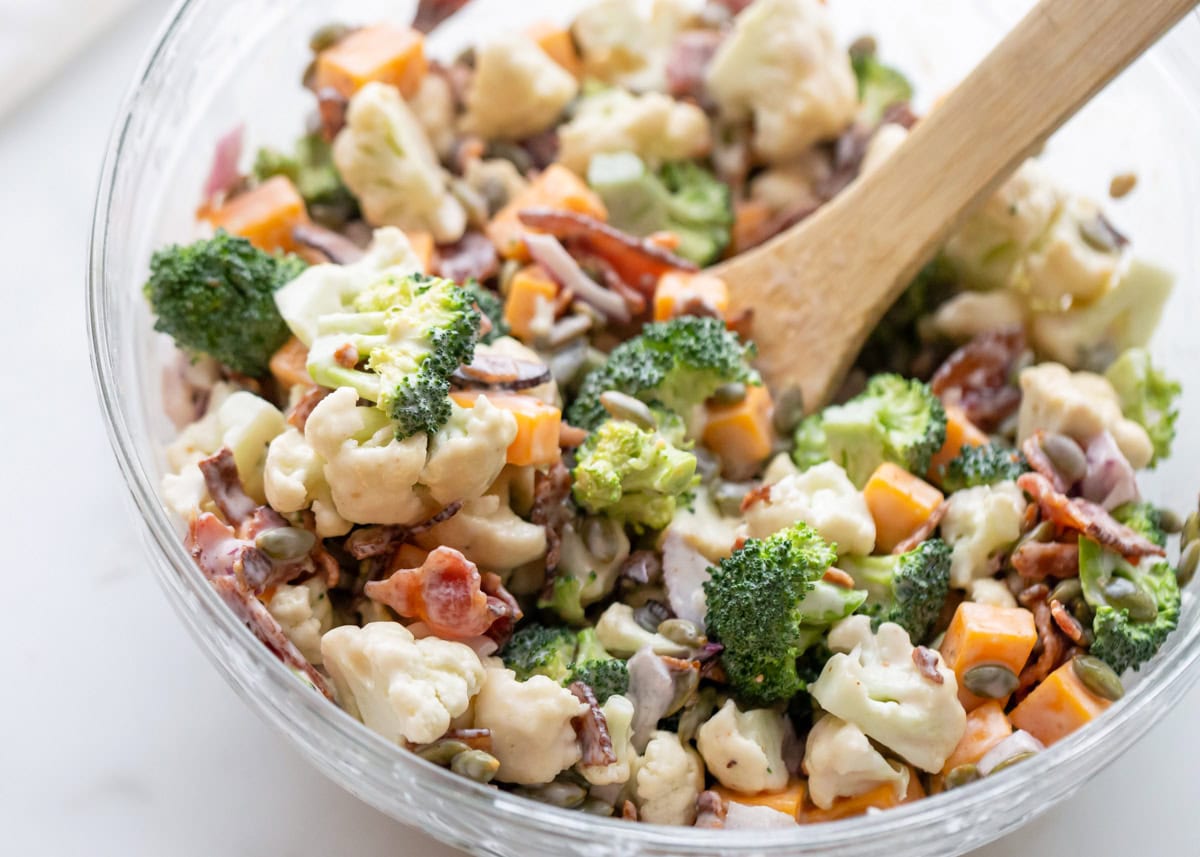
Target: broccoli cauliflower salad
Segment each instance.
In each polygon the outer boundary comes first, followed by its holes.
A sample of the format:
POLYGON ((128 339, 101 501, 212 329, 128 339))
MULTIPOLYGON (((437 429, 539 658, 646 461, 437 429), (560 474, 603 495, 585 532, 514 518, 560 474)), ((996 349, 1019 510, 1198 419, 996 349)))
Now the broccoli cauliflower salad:
POLYGON ((812 213, 893 151, 917 122, 906 77, 880 60, 870 39, 840 45, 820 0, 599 0, 570 23, 500 34, 451 60, 427 56, 425 35, 465 2, 422 3, 414 25, 327 26, 314 35, 304 85, 317 98, 308 131, 289 152, 265 147, 240 171, 240 135, 222 139, 198 215, 206 238, 155 252, 143 293, 178 350, 164 398, 181 430, 167 449, 162 499, 185 522, 188 551, 223 601, 301 681, 401 749, 477 782, 562 807, 632 821, 713 828, 784 827, 880 811, 998 774, 1100 717, 1123 693, 1122 677, 1150 661, 1180 621, 1182 591, 1200 560, 1200 513, 1182 516, 1141 495, 1137 474, 1170 456, 1180 390, 1144 349, 1172 285, 1168 274, 1137 257, 1097 204, 1061 188, 1030 160, 967 220, 883 318, 831 405, 816 408, 790 389, 766 389, 755 369, 754 317, 729 311, 729 286, 705 267, 763 242, 812 213))

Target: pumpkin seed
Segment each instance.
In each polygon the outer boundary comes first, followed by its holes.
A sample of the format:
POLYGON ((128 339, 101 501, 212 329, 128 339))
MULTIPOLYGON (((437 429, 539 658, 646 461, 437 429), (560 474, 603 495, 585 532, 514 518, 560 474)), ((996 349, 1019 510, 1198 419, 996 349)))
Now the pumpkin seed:
POLYGON ((1040 522, 1027 532, 1023 537, 1020 544, 1030 542, 1047 543, 1053 540, 1055 533, 1055 526, 1050 520, 1045 520, 1040 522))
POLYGON ((583 526, 583 537, 588 552, 600 563, 607 563, 616 558, 619 550, 619 529, 621 525, 611 519, 591 517, 585 520, 583 526))
POLYGON ((1063 435, 1055 433, 1046 433, 1041 440, 1041 446, 1055 468, 1068 484, 1073 484, 1083 478, 1087 471, 1087 464, 1086 455, 1075 441, 1063 435))
POLYGON ((317 54, 336 44, 353 32, 354 28, 342 23, 330 23, 322 26, 312 33, 309 40, 309 46, 312 53, 317 54))
POLYGON ((599 401, 612 418, 630 421, 648 431, 656 429, 656 421, 649 406, 632 396, 615 390, 610 390, 600 394, 599 401))
POLYGON ((1072 666, 1076 675, 1088 690, 1101 698, 1113 701, 1119 700, 1124 694, 1123 686, 1120 678, 1110 666, 1099 658, 1089 655, 1077 655, 1072 660, 1072 666))
POLYGON ((944 778, 944 789, 949 790, 954 789, 978 780, 981 776, 976 765, 969 763, 957 766, 949 771, 944 778))
POLYGON ((1026 751, 1017 754, 1003 761, 994 767, 989 774, 989 776, 993 775, 1003 770, 1037 755, 1036 751, 1026 751))
POLYGON ((587 791, 576 783, 561 781, 555 781, 544 785, 519 787, 515 792, 529 798, 558 807, 572 809, 582 806, 587 798, 587 791))
POLYGON ((1181 531, 1181 544, 1186 545, 1200 538, 1200 513, 1192 512, 1185 521, 1181 531))
POLYGON ((1168 508, 1159 508, 1159 523, 1162 530, 1169 534, 1176 534, 1182 531, 1184 523, 1179 514, 1168 508))
POLYGON ((1082 598, 1082 584, 1078 578, 1068 578, 1056 585, 1050 596, 1050 600, 1056 600, 1065 605, 1070 606, 1078 599, 1082 598))
POLYGON ((438 741, 415 750, 416 754, 426 760, 442 766, 448 765, 457 756, 470 750, 470 746, 464 742, 454 739, 447 739, 438 741))
POLYGON ((598 798, 590 797, 579 807, 579 810, 586 813, 603 817, 611 817, 614 810, 614 806, 598 798))
POLYGON ((272 560, 285 561, 298 559, 306 555, 313 549, 316 539, 314 534, 310 531, 293 527, 278 527, 260 532, 255 541, 257 547, 272 560))
POLYGON ((1200 540, 1193 540, 1182 549, 1176 573, 1179 586, 1186 586, 1193 579, 1200 564, 1200 540))
POLYGON ((655 633, 661 624, 672 617, 670 609, 660 601, 654 600, 648 600, 634 611, 634 618, 638 625, 649 632, 655 633))
POLYGON ((712 498, 718 510, 723 516, 737 518, 741 516, 741 505, 747 493, 747 489, 745 483, 736 483, 723 480, 719 480, 714 486, 712 492, 712 498))
POLYGON ((1131 581, 1120 577, 1115 577, 1103 584, 1102 588, 1105 599, 1113 608, 1126 609, 1129 613, 1129 617, 1137 622, 1151 622, 1158 616, 1158 606, 1154 597, 1131 581))
POLYGON ((716 390, 710 398, 715 404, 722 405, 732 405, 740 403, 745 399, 747 392, 746 385, 740 382, 733 382, 723 385, 716 390))
POLYGON ((690 621, 678 618, 671 618, 660 623, 657 629, 658 633, 675 643, 692 648, 699 648, 707 644, 707 638, 700 633, 696 625, 690 621))
POLYGON ((470 749, 454 756, 450 763, 450 769, 455 773, 480 783, 489 783, 495 776, 500 766, 500 761, 486 751, 475 749, 470 749))
POLYGON ((1018 676, 1006 666, 999 664, 981 664, 966 671, 963 676, 963 684, 969 691, 977 696, 989 699, 1003 699, 1010 695, 1016 688, 1018 684, 1018 676))
POLYGON ((803 393, 800 387, 790 387, 783 392, 775 403, 772 418, 772 422, 776 432, 782 436, 790 436, 795 430, 805 416, 803 393))

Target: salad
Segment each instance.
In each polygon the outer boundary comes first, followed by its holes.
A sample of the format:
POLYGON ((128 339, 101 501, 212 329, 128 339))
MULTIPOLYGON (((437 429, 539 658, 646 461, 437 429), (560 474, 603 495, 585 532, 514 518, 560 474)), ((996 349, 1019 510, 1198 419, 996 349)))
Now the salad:
POLYGON ((881 321, 832 404, 804 402, 795 390, 767 388, 755 370, 754 316, 730 312, 729 285, 705 268, 795 225, 890 155, 917 121, 909 80, 879 58, 873 38, 839 45, 819 0, 599 0, 569 24, 498 34, 453 59, 427 56, 425 36, 466 2, 421 2, 414 25, 326 26, 314 35, 303 85, 315 95, 312 116, 292 149, 259 148, 244 172, 240 129, 220 140, 197 215, 205 238, 154 253, 144 295, 179 356, 165 377, 165 403, 181 429, 167 449, 162 498, 186 523, 186 544, 199 569, 238 618, 304 683, 396 745, 472 780, 563 807, 646 823, 746 829, 829 821, 889 808, 998 774, 1100 717, 1123 693, 1122 676, 1149 663, 1179 622, 1182 593, 1200 562, 1200 511, 1182 516, 1141 495, 1137 474, 1171 455, 1180 389, 1146 352, 1173 278, 1137 256, 1097 203, 1064 189, 1030 160, 954 234, 881 321))

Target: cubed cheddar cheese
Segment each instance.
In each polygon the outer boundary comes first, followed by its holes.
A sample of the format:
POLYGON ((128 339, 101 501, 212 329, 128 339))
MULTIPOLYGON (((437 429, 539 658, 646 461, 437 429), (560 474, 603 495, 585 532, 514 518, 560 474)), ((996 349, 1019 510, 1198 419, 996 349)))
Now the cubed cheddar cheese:
POLYGON ((680 315, 695 314, 694 305, 698 303, 711 310, 721 317, 725 317, 729 306, 729 289, 723 280, 710 274, 678 271, 665 274, 659 278, 654 296, 653 313, 654 321, 666 321, 680 315))
POLYGON ((294 226, 310 223, 303 198, 286 176, 276 176, 254 188, 229 199, 219 208, 206 213, 205 218, 215 227, 246 238, 256 247, 266 252, 292 252, 298 249, 293 237, 294 226))
POLYGON ((896 786, 888 782, 859 795, 838 798, 828 810, 820 809, 806 799, 797 817, 798 822, 803 824, 833 821, 864 814, 871 809, 884 810, 925 797, 925 793, 916 770, 909 768, 909 785, 905 795, 897 795, 896 786))
POLYGON ((997 606, 976 602, 964 601, 958 606, 945 635, 940 651, 945 662, 955 673, 958 685, 958 697, 968 713, 988 701, 970 692, 963 683, 964 674, 973 667, 988 664, 1003 665, 1019 676, 1038 639, 1033 613, 1023 608, 997 606))
POLYGON ((319 54, 317 58, 315 84, 317 89, 332 88, 348 100, 368 82, 379 82, 395 86, 406 99, 412 97, 417 91, 428 66, 424 51, 424 37, 417 30, 388 23, 380 23, 355 31, 319 54))
POLYGON ((433 269, 435 250, 435 243, 433 234, 427 231, 413 230, 404 232, 414 253, 422 266, 422 273, 431 274, 433 269))
POLYGON ((526 35, 530 38, 553 60, 565 70, 577 78, 582 75, 582 62, 569 29, 544 21, 535 24, 526 31, 526 35))
POLYGON ((1013 733, 1013 727, 1005 713, 1003 706, 999 701, 989 700, 967 714, 966 729, 959 743, 947 760, 941 773, 946 774, 955 768, 965 764, 976 764, 994 747, 1013 733))
POLYGON ((451 393, 451 399, 461 407, 468 408, 473 407, 478 397, 484 394, 493 406, 511 412, 516 419, 518 431, 516 437, 507 450, 507 463, 520 466, 553 464, 561 458, 559 439, 561 424, 561 410, 531 396, 509 393, 470 391, 456 391, 451 393))
POLYGON ((579 213, 601 220, 607 220, 607 211, 601 199, 575 174, 561 164, 552 164, 502 208, 488 224, 485 231, 501 256, 507 259, 528 260, 529 256, 522 237, 527 228, 520 222, 519 213, 526 209, 542 207, 579 213))
POLYGON ((932 457, 928 475, 932 480, 940 482, 940 469, 958 456, 964 446, 983 446, 989 444, 989 437, 969 421, 961 409, 954 406, 945 407, 947 419, 946 438, 940 450, 932 457))
POLYGON ((878 467, 869 479, 862 493, 876 525, 876 549, 881 552, 889 552, 925 523, 943 501, 943 495, 938 489, 891 462, 885 462, 878 467))
POLYGON ((773 402, 767 386, 747 386, 746 395, 740 402, 729 404, 706 404, 706 419, 702 435, 703 444, 718 454, 727 472, 746 472, 769 456, 773 447, 774 435, 772 425, 773 402))
POLYGON ((1027 732, 1049 747, 1095 718, 1110 706, 1111 702, 1091 692, 1078 677, 1072 663, 1068 661, 1048 676, 1012 711, 1010 719, 1014 726, 1027 732))
POLYGON ((764 792, 751 795, 744 794, 718 785, 713 788, 726 802, 733 802, 749 806, 760 806, 769 808, 797 818, 804 805, 806 786, 803 780, 793 779, 785 789, 773 792, 764 792))
POLYGON ((558 293, 558 285, 542 267, 535 265, 530 265, 519 270, 510 281, 504 308, 504 319, 514 336, 528 344, 533 338, 532 323, 537 314, 538 307, 541 302, 554 302, 558 293))

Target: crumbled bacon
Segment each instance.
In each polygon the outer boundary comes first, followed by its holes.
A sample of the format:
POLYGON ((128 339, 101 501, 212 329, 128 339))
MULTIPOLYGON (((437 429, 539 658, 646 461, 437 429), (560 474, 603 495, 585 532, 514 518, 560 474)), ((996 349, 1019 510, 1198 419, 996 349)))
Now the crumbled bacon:
MULTIPOLYGON (((554 572, 560 560, 562 527, 574 516, 568 502, 572 485, 570 472, 562 462, 558 460, 546 473, 536 472, 534 483, 534 496, 530 517, 530 521, 545 528, 547 539, 546 567, 548 574, 554 572)), ((547 579, 548 586, 552 580, 547 579)))
POLYGON ((897 555, 907 553, 929 538, 940 524, 945 515, 949 505, 943 500, 917 529, 894 547, 891 553, 897 555))
POLYGON ((250 517, 259 505, 246 494, 243 488, 232 451, 226 447, 198 463, 210 496, 225 519, 235 526, 250 517))
POLYGON ((727 806, 720 794, 712 790, 707 790, 700 793, 697 799, 697 814, 694 826, 698 828, 713 829, 723 829, 725 825, 725 820, 727 813, 727 806))
POLYGON ((666 66, 666 75, 669 94, 676 98, 689 98, 699 102, 704 99, 706 88, 705 80, 706 72, 718 48, 725 37, 725 33, 719 30, 705 29, 686 30, 678 35, 671 47, 666 66))
POLYGON ((582 764, 589 766, 613 765, 618 761, 604 714, 591 687, 585 683, 576 681, 569 685, 569 689, 572 694, 587 706, 587 711, 571 720, 582 750, 582 764))
POLYGON ((332 392, 329 388, 314 386, 307 389, 296 402, 287 415, 288 424, 303 432, 308 418, 319 403, 332 392))
POLYGON ((1028 540, 1012 553, 1010 562, 1019 575, 1028 581, 1040 581, 1049 578, 1061 579, 1078 576, 1078 543, 1043 543, 1028 540))
POLYGON ((439 740, 450 740, 459 741, 474 749, 490 753, 492 749, 492 737, 490 728, 464 728, 460 729, 451 729, 439 740))
POLYGON ((740 504, 740 511, 744 513, 757 504, 761 502, 769 502, 771 497, 772 484, 765 483, 750 490, 744 495, 740 504))
POLYGON ((500 649, 510 640, 516 625, 523 616, 523 612, 515 598, 504 586, 500 577, 496 573, 488 572, 482 575, 481 588, 488 598, 489 612, 498 613, 497 617, 485 633, 500 649))
POLYGON ((822 201, 827 201, 832 199, 858 177, 871 137, 870 129, 858 123, 854 123, 841 133, 834 143, 832 172, 818 183, 816 189, 822 201))
POLYGON ((351 342, 344 343, 335 350, 333 356, 336 363, 340 366, 347 369, 352 369, 356 367, 359 361, 359 353, 357 347, 351 342))
POLYGON ((1018 486, 1034 498, 1040 509, 1043 518, 1051 521, 1059 528, 1078 532, 1132 561, 1148 555, 1164 556, 1165 550, 1140 534, 1118 522, 1101 506, 1080 498, 1069 498, 1055 489, 1049 480, 1040 473, 1023 473, 1017 480, 1018 486))
POLYGON ((557 132, 553 127, 521 141, 521 147, 529 156, 535 167, 540 170, 544 169, 557 160, 560 146, 557 132))
POLYGON ((493 243, 482 232, 470 231, 455 243, 437 246, 436 275, 460 284, 472 279, 482 282, 494 276, 499 270, 500 261, 493 243))
POLYGON ((923 646, 918 646, 913 649, 912 659, 922 676, 934 683, 940 685, 944 683, 944 677, 938 669, 939 657, 937 653, 923 646))
POLYGON ((1021 444, 1021 451, 1030 467, 1033 471, 1042 475, 1049 481, 1054 490, 1065 494, 1070 487, 1063 476, 1059 473, 1046 453, 1042 444, 1042 440, 1045 435, 1045 431, 1037 430, 1021 444))
POLYGON ((427 520, 411 525, 378 525, 359 528, 349 535, 343 544, 343 548, 355 559, 359 560, 383 556, 391 553, 414 536, 424 533, 455 515, 462 507, 462 501, 453 501, 427 520))
POLYGON ((622 820, 635 822, 639 820, 639 815, 636 806, 632 801, 627 799, 623 803, 620 816, 622 820))
POLYGON ((931 383, 932 390, 946 404, 960 407, 972 423, 987 432, 995 431, 1003 421, 1015 412, 1021 401, 1020 391, 1010 382, 1013 370, 1025 349, 1024 331, 1020 326, 984 332, 953 352, 934 374, 931 383))
POLYGON ((447 19, 469 4, 472 0, 419 0, 412 24, 413 28, 422 33, 429 34, 447 19))
POLYGON ((322 135, 327 142, 332 142, 341 130, 345 127, 349 101, 342 93, 331 87, 323 87, 316 92, 322 135))
POLYGON ((594 274, 598 274, 605 287, 617 294, 626 302, 631 317, 638 317, 647 309, 647 298, 643 293, 626 282, 621 276, 614 265, 606 258, 591 251, 588 242, 578 239, 569 239, 562 242, 568 251, 583 268, 591 270, 594 274))
POLYGON ((1086 644, 1083 626, 1066 608, 1062 603, 1055 599, 1051 599, 1049 603, 1051 615, 1059 629, 1074 643, 1081 646, 1086 644))
POLYGON ((368 597, 389 607, 402 616, 423 621, 434 635, 449 639, 467 639, 484 634, 496 620, 507 614, 507 606, 499 599, 489 597, 482 589, 482 579, 477 567, 457 550, 443 546, 433 550, 419 568, 396 568, 386 580, 366 582, 365 592, 368 597))
POLYGON ((835 567, 831 567, 824 572, 822 580, 834 586, 845 589, 855 589, 855 582, 853 577, 846 572, 835 567))
POLYGON ((1068 648, 1062 634, 1054 620, 1050 606, 1047 601, 1051 590, 1044 584, 1040 583, 1025 589, 1018 597, 1019 602, 1033 613, 1039 639, 1035 648, 1036 660, 1026 665, 1020 674, 1016 693, 1019 700, 1032 688, 1043 680, 1063 662, 1068 648))
POLYGON ((520 211, 518 215, 523 224, 536 230, 548 233, 561 240, 576 239, 587 245, 590 250, 608 261, 623 281, 639 291, 647 298, 652 297, 659 278, 664 274, 674 270, 696 271, 697 265, 665 250, 652 242, 626 234, 594 218, 579 213, 543 208, 531 208, 520 211))

